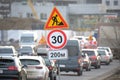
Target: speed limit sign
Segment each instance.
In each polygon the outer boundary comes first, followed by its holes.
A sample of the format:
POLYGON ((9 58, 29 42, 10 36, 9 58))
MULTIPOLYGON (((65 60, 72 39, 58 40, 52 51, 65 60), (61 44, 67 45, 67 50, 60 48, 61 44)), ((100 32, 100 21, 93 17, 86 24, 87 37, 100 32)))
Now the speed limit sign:
POLYGON ((49 33, 47 37, 47 43, 50 48, 56 49, 60 49, 64 47, 67 41, 67 38, 65 33, 61 30, 53 30, 50 32, 49 33))

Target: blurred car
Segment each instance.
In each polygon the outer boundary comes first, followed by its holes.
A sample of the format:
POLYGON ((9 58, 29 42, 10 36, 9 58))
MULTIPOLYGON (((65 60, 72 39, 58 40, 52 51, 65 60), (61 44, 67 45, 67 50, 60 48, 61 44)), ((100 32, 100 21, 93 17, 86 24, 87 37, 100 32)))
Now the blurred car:
POLYGON ((48 58, 48 54, 49 48, 43 48, 39 47, 41 48, 37 48, 37 54, 38 56, 42 56, 44 58, 46 65, 47 66, 49 70, 49 74, 50 80, 56 80, 57 72, 57 67, 54 61, 53 60, 49 60, 48 58))
POLYGON ((47 67, 43 58, 39 56, 40 57, 36 56, 20 56, 20 58, 19 56, 20 60, 23 65, 26 65, 26 68, 25 68, 27 72, 27 79, 29 80, 33 79, 38 80, 47 80, 49 76, 49 69, 47 67))
POLYGON ((14 46, 0 46, 0 56, 17 56, 18 55, 17 51, 16 51, 14 46))
POLYGON ((87 44, 87 41, 84 36, 75 36, 72 38, 78 39, 80 41, 80 45, 83 49, 87 44))
POLYGON ((21 46, 21 48, 19 50, 19 56, 28 55, 29 56, 33 56, 37 55, 37 54, 34 49, 35 48, 29 45, 23 45, 25 46, 21 46))
POLYGON ((4 56, 5 57, 1 56, 0 59, 0 80, 27 80, 27 75, 26 71, 22 65, 19 59, 18 58, 18 57, 4 56))
POLYGON ((83 68, 87 70, 85 71, 90 71, 91 69, 91 59, 90 61, 89 57, 87 53, 82 53, 83 61, 83 68))
POLYGON ((79 41, 76 39, 74 40, 67 40, 67 42, 64 48, 62 49, 67 49, 68 51, 68 59, 63 60, 59 60, 59 63, 57 60, 57 65, 58 63, 60 67, 60 71, 71 72, 69 71, 76 72, 77 72, 78 77, 79 76, 83 74, 83 61, 82 54, 79 41))
POLYGON ((97 48, 97 42, 96 38, 92 36, 87 36, 89 37, 85 37, 86 43, 86 44, 85 48, 89 48, 88 49, 90 48, 93 49, 97 48))
POLYGON ((46 63, 46 67, 47 66, 49 70, 49 74, 50 80, 56 80, 57 74, 57 67, 54 61, 52 60, 50 60, 46 57, 44 57, 46 63))
POLYGON ((113 59, 113 54, 110 48, 111 47, 99 47, 101 46, 97 47, 97 49, 107 50, 110 56, 110 60, 112 63, 113 59))
POLYGON ((110 56, 108 52, 106 51, 108 50, 97 50, 99 55, 100 55, 101 59, 101 63, 105 63, 107 65, 111 64, 110 63, 110 56))
POLYGON ((37 50, 37 55, 40 56, 44 57, 45 55, 45 57, 49 55, 46 54, 48 54, 49 48, 44 48, 38 47, 37 50))
POLYGON ((82 53, 87 53, 91 61, 91 66, 94 66, 96 69, 101 67, 101 58, 98 53, 97 50, 98 49, 82 49, 82 53))

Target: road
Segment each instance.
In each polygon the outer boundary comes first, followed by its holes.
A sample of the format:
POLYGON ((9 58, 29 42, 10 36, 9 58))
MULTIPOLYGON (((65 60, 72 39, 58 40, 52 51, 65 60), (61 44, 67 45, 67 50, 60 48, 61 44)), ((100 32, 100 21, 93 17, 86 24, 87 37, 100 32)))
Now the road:
POLYGON ((66 73, 67 72, 62 72, 61 71, 60 76, 57 77, 57 80, 102 80, 103 78, 112 74, 117 70, 120 65, 120 63, 118 61, 114 60, 113 63, 112 61, 110 65, 103 65, 102 64, 101 69, 94 69, 94 68, 90 71, 85 71, 85 69, 82 76, 77 76, 77 73, 72 72, 66 73))

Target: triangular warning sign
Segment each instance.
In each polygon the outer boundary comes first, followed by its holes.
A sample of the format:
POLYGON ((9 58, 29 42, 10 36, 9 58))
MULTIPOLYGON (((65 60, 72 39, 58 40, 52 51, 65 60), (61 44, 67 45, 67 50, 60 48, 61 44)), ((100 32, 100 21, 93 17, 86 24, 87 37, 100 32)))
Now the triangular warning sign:
POLYGON ((60 13, 55 6, 54 8, 45 26, 44 29, 49 29, 62 28, 69 28, 68 24, 67 24, 60 13))
POLYGON ((39 44, 46 44, 46 40, 44 36, 42 34, 41 40, 40 38, 39 44))

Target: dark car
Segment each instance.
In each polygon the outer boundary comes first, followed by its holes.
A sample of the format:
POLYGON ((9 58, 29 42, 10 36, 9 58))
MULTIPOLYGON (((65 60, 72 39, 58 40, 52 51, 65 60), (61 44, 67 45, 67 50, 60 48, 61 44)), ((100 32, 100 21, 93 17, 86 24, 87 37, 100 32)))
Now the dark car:
POLYGON ((50 60, 46 57, 44 57, 46 63, 46 67, 47 66, 49 70, 49 74, 50 80, 56 80, 57 74, 57 67, 54 61, 52 60, 50 60))
POLYGON ((64 48, 65 49, 69 50, 68 51, 68 59, 62 60, 57 61, 57 65, 58 63, 60 67, 60 71, 71 72, 69 71, 76 72, 77 72, 78 77, 80 75, 82 75, 83 71, 83 60, 82 56, 81 52, 82 54, 80 44, 78 40, 76 39, 74 40, 67 40, 67 43, 64 48))
POLYGON ((27 78, 26 74, 27 74, 25 70, 21 64, 20 60, 16 57, 9 57, 11 56, 7 57, 8 56, 4 57, 1 56, 0 59, 0 80, 27 80, 27 78))

